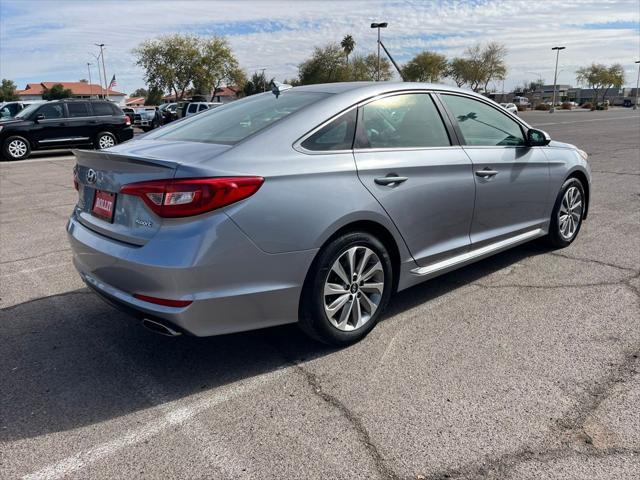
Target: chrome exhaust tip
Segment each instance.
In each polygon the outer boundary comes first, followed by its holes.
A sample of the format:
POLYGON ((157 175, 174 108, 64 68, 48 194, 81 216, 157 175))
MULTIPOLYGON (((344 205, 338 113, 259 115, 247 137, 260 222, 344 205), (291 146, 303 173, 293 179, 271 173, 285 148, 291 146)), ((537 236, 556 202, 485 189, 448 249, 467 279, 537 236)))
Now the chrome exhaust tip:
POLYGON ((142 320, 142 325, 147 329, 155 333, 166 336, 173 337, 180 336, 182 333, 171 328, 157 321, 146 318, 142 320))

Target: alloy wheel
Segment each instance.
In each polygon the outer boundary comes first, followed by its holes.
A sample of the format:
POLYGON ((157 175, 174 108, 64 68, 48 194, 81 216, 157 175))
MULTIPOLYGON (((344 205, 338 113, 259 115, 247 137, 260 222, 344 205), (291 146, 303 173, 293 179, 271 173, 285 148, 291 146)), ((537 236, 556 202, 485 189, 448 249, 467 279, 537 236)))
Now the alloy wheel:
POLYGON ((384 270, 381 262, 377 254, 369 248, 364 246, 356 246, 350 248, 342 253, 333 264, 325 281, 323 294, 325 314, 334 327, 342 331, 354 331, 365 325, 372 317, 380 304, 384 290, 384 270))
POLYGON ((109 135, 102 135, 99 139, 99 149, 103 149, 111 147, 115 145, 115 142, 113 138, 109 135))
POLYGON ((13 158, 20 158, 26 155, 28 148, 25 142, 19 139, 15 139, 9 143, 8 147, 8 151, 13 158))
POLYGON ((580 223, 583 212, 583 208, 582 195, 578 187, 572 186, 564 193, 558 214, 558 223, 560 235, 564 240, 568 240, 572 239, 576 232, 580 223))

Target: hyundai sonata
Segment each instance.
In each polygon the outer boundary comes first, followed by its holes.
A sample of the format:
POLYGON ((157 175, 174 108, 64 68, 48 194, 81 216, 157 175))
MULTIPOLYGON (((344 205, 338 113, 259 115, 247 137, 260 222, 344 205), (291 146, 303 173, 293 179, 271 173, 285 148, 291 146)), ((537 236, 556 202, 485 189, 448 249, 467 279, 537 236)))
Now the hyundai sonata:
POLYGON ((340 346, 359 340, 375 326, 391 295, 428 279, 541 236, 557 249, 571 244, 588 212, 591 173, 583 150, 555 141, 488 99, 470 92, 441 85, 381 82, 329 84, 300 87, 276 86, 273 91, 246 98, 168 125, 135 140, 100 151, 77 151, 74 181, 80 197, 67 226, 75 265, 86 284, 110 303, 129 312, 160 333, 176 335, 184 332, 199 336, 222 334, 296 322, 314 338, 340 346))

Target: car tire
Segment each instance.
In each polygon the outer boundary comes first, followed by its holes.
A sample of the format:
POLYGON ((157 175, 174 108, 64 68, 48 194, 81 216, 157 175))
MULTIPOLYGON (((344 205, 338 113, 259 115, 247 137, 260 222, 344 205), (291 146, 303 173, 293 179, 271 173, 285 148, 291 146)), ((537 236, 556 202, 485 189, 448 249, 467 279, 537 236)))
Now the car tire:
POLYGON ((4 158, 11 161, 27 159, 31 152, 31 147, 30 143, 26 138, 18 136, 11 136, 5 140, 2 150, 4 158))
POLYGON ((583 221, 586 204, 585 203, 586 199, 583 185, 577 178, 571 177, 564 182, 559 192, 555 202, 550 221, 549 232, 546 238, 547 244, 553 248, 564 248, 570 245, 574 241, 578 234, 583 221))
POLYGON ((109 132, 101 132, 96 135, 95 148, 100 150, 114 146, 117 144, 117 139, 113 133, 109 132))
POLYGON ((314 261, 304 284, 300 305, 299 326, 309 336, 324 343, 336 346, 345 346, 359 341, 373 329, 389 300, 394 285, 392 262, 385 246, 374 236, 366 232, 353 232, 339 236, 323 247, 314 261))

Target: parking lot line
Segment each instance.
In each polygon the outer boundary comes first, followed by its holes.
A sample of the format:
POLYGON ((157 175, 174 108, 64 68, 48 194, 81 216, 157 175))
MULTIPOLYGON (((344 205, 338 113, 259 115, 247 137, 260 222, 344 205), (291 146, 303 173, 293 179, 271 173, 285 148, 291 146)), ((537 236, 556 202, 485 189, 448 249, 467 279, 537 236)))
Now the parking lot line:
POLYGON ((203 412, 267 385, 275 380, 285 372, 284 368, 255 377, 241 385, 231 385, 211 395, 196 401, 186 407, 178 406, 179 400, 157 408, 167 411, 156 421, 148 423, 142 427, 125 433, 119 437, 75 454, 32 473, 23 476, 22 480, 52 480, 64 477, 102 459, 110 456, 125 448, 139 444, 160 433, 170 427, 184 424, 203 412))

